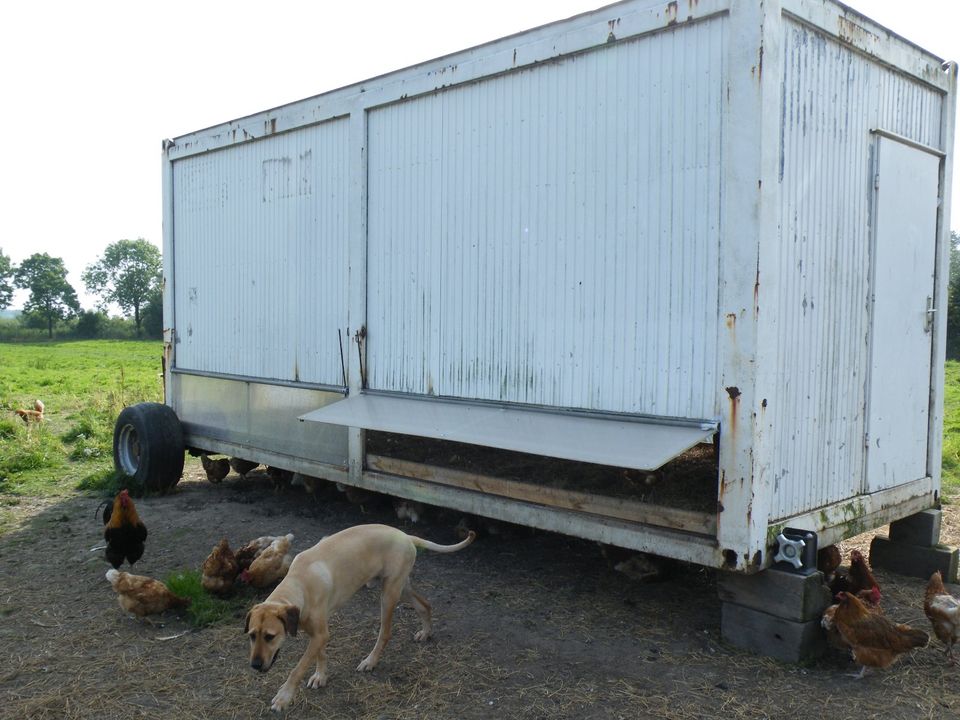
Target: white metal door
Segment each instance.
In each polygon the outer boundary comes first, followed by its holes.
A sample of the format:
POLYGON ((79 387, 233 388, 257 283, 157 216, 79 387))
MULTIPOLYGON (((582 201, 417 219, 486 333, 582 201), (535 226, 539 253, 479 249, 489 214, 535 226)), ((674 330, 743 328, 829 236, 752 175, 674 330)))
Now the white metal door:
POLYGON ((867 430, 867 492, 874 492, 923 477, 927 474, 928 419, 930 398, 932 319, 940 158, 932 153, 880 136, 877 147, 872 303, 871 364, 869 378, 867 430))

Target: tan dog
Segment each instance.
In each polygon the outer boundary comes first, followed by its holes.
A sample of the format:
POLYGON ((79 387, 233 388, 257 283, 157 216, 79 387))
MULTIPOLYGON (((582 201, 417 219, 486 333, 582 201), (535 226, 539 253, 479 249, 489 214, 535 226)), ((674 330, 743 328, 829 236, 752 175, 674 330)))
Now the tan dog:
POLYGON ((255 670, 266 672, 272 666, 287 635, 295 636, 299 628, 311 637, 306 650, 272 701, 271 710, 281 711, 290 703, 299 684, 312 662, 316 661, 316 670, 307 683, 310 688, 323 687, 327 681, 326 645, 329 638, 328 617, 363 586, 381 580, 381 625, 377 641, 372 651, 357 667, 357 671, 371 671, 376 666, 390 637, 394 610, 398 603, 407 602, 414 606, 423 628, 414 635, 414 641, 425 641, 431 633, 431 609, 427 600, 412 589, 409 578, 419 548, 445 553, 461 550, 474 540, 475 532, 456 545, 438 545, 385 525, 359 525, 329 536, 295 557, 286 576, 264 602, 253 607, 247 616, 245 631, 251 640, 250 663, 255 670))

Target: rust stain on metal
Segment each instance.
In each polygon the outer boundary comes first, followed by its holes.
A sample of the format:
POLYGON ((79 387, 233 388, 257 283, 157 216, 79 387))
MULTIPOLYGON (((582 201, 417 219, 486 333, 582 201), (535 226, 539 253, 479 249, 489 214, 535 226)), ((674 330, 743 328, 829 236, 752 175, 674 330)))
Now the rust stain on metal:
POLYGON ((735 386, 725 388, 729 398, 729 414, 730 416, 729 425, 731 432, 730 436, 732 444, 736 442, 738 417, 739 413, 739 399, 741 395, 739 388, 735 386))
POLYGON ((615 28, 620 23, 620 19, 616 18, 608 21, 608 34, 606 42, 608 43, 612 43, 616 41, 615 28))
MULTIPOLYGON (((165 341, 161 360, 162 364, 164 403, 168 403, 167 389, 167 370, 172 364, 172 344, 165 341)), ((171 337, 173 334, 171 331, 171 337)))
POLYGON ((865 50, 871 50, 880 44, 880 37, 844 16, 838 17, 838 35, 842 41, 855 45, 865 50))
POLYGON ((737 552, 731 549, 726 549, 722 552, 724 559, 724 567, 731 569, 736 567, 737 563, 737 552))
POLYGON ((760 281, 759 258, 758 260, 758 265, 756 270, 754 290, 754 318, 758 317, 759 313, 759 295, 760 281))
POLYGON ((678 4, 677 0, 673 0, 666 5, 667 26, 671 26, 677 24, 678 8, 678 4))

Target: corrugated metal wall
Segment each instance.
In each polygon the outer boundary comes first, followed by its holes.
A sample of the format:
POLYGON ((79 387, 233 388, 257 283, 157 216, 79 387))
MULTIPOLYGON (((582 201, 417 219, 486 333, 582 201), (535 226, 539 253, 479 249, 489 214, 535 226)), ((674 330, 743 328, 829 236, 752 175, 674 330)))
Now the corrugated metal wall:
POLYGON ((176 363, 181 369, 333 385, 343 384, 337 329, 347 325, 348 157, 348 120, 341 119, 174 162, 174 280, 177 338, 176 363))
POLYGON ((892 71, 798 23, 785 21, 784 93, 782 103, 780 263, 776 401, 772 403, 774 435, 772 465, 774 484, 772 518, 787 517, 859 494, 864 473, 865 385, 868 362, 870 231, 872 129, 885 129, 932 147, 940 147, 941 96, 937 92, 892 71))
POLYGON ((716 416, 721 116, 726 18, 717 18, 378 109, 369 115, 368 287, 369 385, 376 389, 597 410, 702 418, 716 416))

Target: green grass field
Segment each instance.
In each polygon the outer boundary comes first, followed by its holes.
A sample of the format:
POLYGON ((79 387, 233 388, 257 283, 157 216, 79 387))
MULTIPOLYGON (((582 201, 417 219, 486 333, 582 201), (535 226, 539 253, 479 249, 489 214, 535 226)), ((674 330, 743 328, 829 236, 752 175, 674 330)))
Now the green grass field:
POLYGON ((143 401, 162 400, 161 360, 163 343, 156 341, 118 341, 98 340, 57 343, 0 344, 0 497, 6 505, 15 504, 22 496, 57 496, 81 489, 106 489, 112 474, 112 436, 116 416, 124 406, 143 401), (36 398, 45 403, 45 423, 26 426, 13 411, 19 408, 32 408, 36 398))
POLYGON ((944 434, 942 456, 942 492, 946 500, 955 499, 960 493, 960 361, 947 361, 945 370, 944 434))

